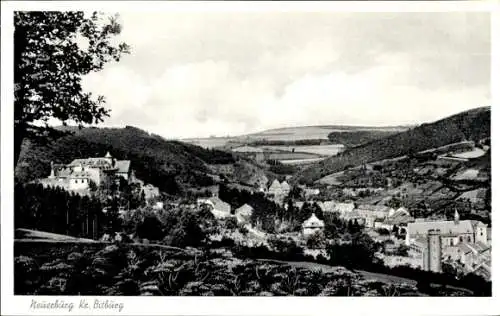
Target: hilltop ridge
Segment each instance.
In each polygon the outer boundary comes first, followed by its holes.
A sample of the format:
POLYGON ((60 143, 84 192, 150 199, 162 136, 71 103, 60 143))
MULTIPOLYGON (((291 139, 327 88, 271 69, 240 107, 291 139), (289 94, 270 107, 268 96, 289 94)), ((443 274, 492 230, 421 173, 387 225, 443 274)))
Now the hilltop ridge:
POLYGON ((488 106, 461 112, 446 118, 430 123, 423 124, 402 132, 382 138, 373 140, 355 147, 349 148, 340 154, 316 163, 300 172, 294 177, 294 181, 305 183, 311 183, 329 174, 340 171, 346 168, 380 160, 393 158, 419 152, 421 151, 467 140, 472 141, 476 141, 490 137, 491 112, 491 108, 488 106))
POLYGON ((241 182, 251 182, 255 173, 264 174, 263 169, 247 161, 243 161, 229 153, 217 150, 208 150, 195 145, 177 141, 166 140, 162 137, 131 126, 123 128, 90 128, 62 127, 58 129, 72 133, 61 137, 51 144, 47 144, 25 141, 21 153, 20 159, 15 171, 16 181, 25 182, 46 177, 50 172, 50 163, 68 163, 77 158, 100 157, 109 151, 115 156, 121 159, 131 160, 134 169, 137 177, 158 187, 162 192, 176 194, 186 188, 212 185, 219 175, 214 173, 214 166, 222 166, 227 165, 238 166, 239 173, 228 174, 228 181, 241 182), (245 172, 250 168, 253 172, 245 172))

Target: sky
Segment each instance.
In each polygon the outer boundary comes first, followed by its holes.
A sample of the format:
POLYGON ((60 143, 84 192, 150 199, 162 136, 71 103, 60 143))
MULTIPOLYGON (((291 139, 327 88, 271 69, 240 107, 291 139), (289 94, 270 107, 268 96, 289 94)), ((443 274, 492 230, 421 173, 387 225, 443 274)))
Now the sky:
POLYGON ((83 87, 87 91, 105 96, 112 115, 104 121, 104 126, 120 126, 131 125, 168 138, 181 138, 238 135, 282 127, 312 125, 368 125, 379 126, 417 124, 436 120, 475 107, 490 105, 490 13, 469 12, 403 13, 343 12, 238 12, 233 13, 201 12, 145 12, 139 13, 119 12, 123 29, 118 39, 131 45, 131 54, 125 56, 117 63, 108 64, 103 71, 84 77, 83 87))

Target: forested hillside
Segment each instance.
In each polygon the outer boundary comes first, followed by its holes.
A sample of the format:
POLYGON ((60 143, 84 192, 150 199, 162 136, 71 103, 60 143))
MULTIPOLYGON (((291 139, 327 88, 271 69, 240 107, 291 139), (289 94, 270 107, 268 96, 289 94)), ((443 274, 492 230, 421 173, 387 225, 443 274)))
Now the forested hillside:
POLYGON ((402 156, 432 148, 441 146, 466 140, 476 141, 481 139, 490 137, 490 107, 482 107, 471 110, 428 124, 423 124, 407 131, 403 132, 381 139, 377 139, 360 146, 349 149, 338 155, 322 161, 304 170, 295 177, 295 180, 302 182, 309 183, 329 174, 342 170, 348 167, 379 160, 402 156))
POLYGON ((15 175, 18 182, 26 182, 39 178, 47 177, 50 173, 50 162, 59 163, 70 163, 74 158, 103 157, 109 150, 117 159, 127 159, 131 161, 137 177, 160 188, 160 190, 169 193, 178 193, 184 185, 196 186, 211 185, 213 180, 206 173, 210 173, 209 164, 231 164, 236 162, 230 153, 214 150, 207 150, 197 146, 175 141, 168 141, 159 136, 151 134, 133 127, 120 128, 96 128, 72 129, 73 134, 67 135, 47 144, 42 144, 26 141, 23 145, 20 160, 17 166, 15 175))
POLYGON ((331 143, 337 144, 341 144, 347 147, 353 147, 367 143, 376 139, 379 139, 399 133, 396 131, 374 130, 355 130, 353 131, 335 131, 328 134, 328 138, 331 143))

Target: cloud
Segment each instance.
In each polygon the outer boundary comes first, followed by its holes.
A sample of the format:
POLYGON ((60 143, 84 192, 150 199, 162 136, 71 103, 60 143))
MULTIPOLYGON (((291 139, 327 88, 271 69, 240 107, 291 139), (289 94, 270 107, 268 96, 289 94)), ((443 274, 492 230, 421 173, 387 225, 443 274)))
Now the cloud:
POLYGON ((413 123, 434 120, 470 108, 487 104, 490 99, 489 76, 490 59, 489 16, 483 13, 314 13, 302 14, 292 13, 212 14, 190 13, 170 14, 166 13, 138 14, 124 13, 122 17, 123 29, 122 39, 132 46, 132 54, 102 71, 85 78, 84 88, 105 96, 113 117, 105 121, 107 125, 134 125, 167 137, 193 137, 247 133, 270 128, 294 125, 339 124, 385 125, 413 123))

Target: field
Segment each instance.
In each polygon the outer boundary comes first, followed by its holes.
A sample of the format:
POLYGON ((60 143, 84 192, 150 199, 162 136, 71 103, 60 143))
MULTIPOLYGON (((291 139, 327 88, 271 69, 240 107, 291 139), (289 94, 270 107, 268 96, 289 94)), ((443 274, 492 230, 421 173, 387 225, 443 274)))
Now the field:
POLYGON ((477 148, 474 149, 474 150, 466 152, 456 154, 452 155, 453 157, 470 159, 477 158, 478 158, 484 155, 485 153, 485 151, 481 149, 477 148))
POLYGON ((307 159, 298 159, 280 160, 280 161, 282 164, 295 165, 312 163, 320 161, 324 159, 325 158, 311 158, 307 159))
POLYGON ((290 141, 308 139, 325 139, 326 141, 328 134, 333 130, 326 127, 316 126, 309 126, 307 127, 298 127, 275 129, 269 130, 253 134, 247 135, 251 139, 281 140, 290 141))
POLYGON ((460 173, 453 178, 455 180, 475 180, 478 178, 479 170, 475 169, 468 169, 460 173))
POLYGON ((181 139, 181 141, 195 145, 199 146, 203 148, 210 148, 208 149, 215 148, 224 147, 229 141, 233 139, 234 138, 226 137, 216 137, 212 138, 203 138, 185 139, 181 139))
POLYGON ((342 171, 340 172, 334 173, 326 176, 316 181, 318 183, 330 185, 339 185, 342 183, 337 179, 340 175, 341 176, 345 173, 342 171))
POLYGON ((281 140, 288 141, 310 139, 328 139, 328 134, 332 132, 341 132, 364 131, 400 131, 408 128, 406 127, 377 127, 355 126, 304 126, 300 127, 294 127, 273 129, 253 134, 249 134, 248 137, 252 139, 281 140))
MULTIPOLYGON (((229 142, 244 144, 259 140, 276 141, 320 140, 328 141, 328 135, 332 132, 376 131, 398 132, 409 128, 396 126, 392 127, 377 127, 355 126, 301 126, 299 127, 290 127, 266 130, 261 132, 244 135, 240 136, 228 137, 191 138, 187 139, 180 139, 184 142, 200 146, 204 148, 221 148, 227 146, 229 142)), ((333 155, 337 153, 339 149, 334 149, 340 145, 331 145, 332 148, 322 148, 316 149, 312 148, 313 152, 328 155, 333 155), (334 154, 329 153, 335 150, 334 154)), ((313 147, 323 147, 321 146, 310 146, 313 147)))
POLYGON ((329 145, 321 145, 299 146, 261 146, 261 148, 273 150, 292 151, 299 152, 303 152, 317 154, 323 156, 332 156, 337 154, 343 150, 344 146, 339 144, 333 144, 329 145))

